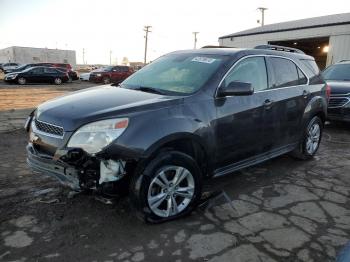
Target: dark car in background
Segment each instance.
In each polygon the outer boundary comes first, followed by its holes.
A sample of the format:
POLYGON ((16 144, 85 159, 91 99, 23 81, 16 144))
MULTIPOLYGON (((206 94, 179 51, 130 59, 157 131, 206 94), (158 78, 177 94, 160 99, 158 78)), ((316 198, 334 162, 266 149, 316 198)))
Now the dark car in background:
POLYGON ((40 65, 34 64, 24 64, 22 65, 21 65, 17 67, 9 69, 4 70, 5 75, 6 74, 14 72, 20 72, 25 70, 31 67, 38 66, 40 65))
POLYGON ((72 68, 70 64, 58 63, 33 63, 29 64, 25 64, 14 68, 6 69, 4 71, 5 75, 6 74, 14 72, 20 72, 32 67, 37 67, 41 66, 52 67, 56 68, 68 74, 69 78, 69 80, 78 80, 79 78, 77 72, 72 70, 72 68))
POLYGON ((17 83, 23 85, 29 83, 53 83, 59 85, 69 80, 69 77, 67 73, 61 71, 56 68, 39 66, 31 67, 20 72, 16 72, 10 73, 5 75, 4 81, 11 83, 17 83))
POLYGON ((328 106, 328 118, 329 120, 350 122, 350 61, 344 61, 330 66, 323 71, 322 74, 328 85, 330 86, 331 92, 330 98, 328 106))
POLYGON ((4 63, 0 65, 0 70, 2 70, 4 72, 9 69, 13 69, 21 65, 18 63, 8 62, 10 63, 4 63))
POLYGON ((69 77, 69 80, 78 80, 79 78, 77 72, 73 70, 72 66, 70 64, 66 63, 37 63, 38 66, 45 66, 52 67, 62 70, 60 71, 64 70, 64 72, 67 72, 69 77))
POLYGON ((103 84, 115 83, 117 84, 121 82, 134 73, 134 71, 131 67, 127 66, 108 66, 100 69, 94 70, 90 75, 89 81, 97 83, 105 83, 103 84))
POLYGON ((176 218, 189 213, 198 205, 205 181, 232 173, 237 170, 259 163, 288 152, 300 159, 311 159, 316 153, 321 140, 323 127, 327 114, 327 86, 318 72, 315 60, 299 51, 273 51, 265 46, 252 49, 205 49, 174 52, 161 57, 129 77, 117 87, 109 85, 84 90, 46 102, 31 113, 27 121, 26 128, 29 132, 28 155, 27 161, 32 170, 56 177, 65 185, 69 185, 76 190, 96 190, 101 193, 114 191, 114 195, 127 190, 138 212, 148 222, 159 222, 176 218))

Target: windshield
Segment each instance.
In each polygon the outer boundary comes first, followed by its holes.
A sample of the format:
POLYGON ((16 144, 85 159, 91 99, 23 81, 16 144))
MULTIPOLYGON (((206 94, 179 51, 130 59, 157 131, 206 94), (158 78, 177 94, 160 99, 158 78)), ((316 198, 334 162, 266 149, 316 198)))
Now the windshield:
POLYGON ((327 68, 322 74, 325 80, 335 80, 346 81, 350 81, 350 64, 336 64, 338 65, 333 65, 327 68))
POLYGON ((147 88, 157 90, 164 93, 173 94, 171 93, 180 94, 190 94, 200 89, 213 75, 218 69, 223 62, 225 56, 198 54, 170 54, 160 58, 133 74, 122 83, 122 87, 126 88, 135 89, 147 88))

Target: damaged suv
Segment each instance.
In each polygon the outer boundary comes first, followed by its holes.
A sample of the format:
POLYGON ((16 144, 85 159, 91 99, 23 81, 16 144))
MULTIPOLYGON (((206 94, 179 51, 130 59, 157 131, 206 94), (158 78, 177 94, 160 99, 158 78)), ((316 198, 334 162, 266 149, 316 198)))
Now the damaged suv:
POLYGON ((203 183, 209 179, 221 176, 289 152, 301 159, 311 159, 318 149, 327 112, 327 96, 330 90, 315 70, 316 63, 313 58, 295 49, 280 48, 274 51, 272 46, 260 46, 252 49, 217 48, 174 52, 163 56, 129 77, 118 86, 109 85, 82 90, 47 102, 39 106, 29 117, 26 124, 29 135, 27 163, 35 171, 54 176, 62 182, 76 190, 96 190, 102 193, 123 192, 127 191, 136 208, 146 221, 157 222, 176 218, 192 211, 200 201, 203 183))

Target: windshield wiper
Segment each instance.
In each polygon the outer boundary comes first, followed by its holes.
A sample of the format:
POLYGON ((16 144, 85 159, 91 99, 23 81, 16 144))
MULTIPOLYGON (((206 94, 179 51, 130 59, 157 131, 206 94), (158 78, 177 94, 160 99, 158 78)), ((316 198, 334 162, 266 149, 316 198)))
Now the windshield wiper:
POLYGON ((158 94, 162 94, 162 95, 166 93, 161 91, 161 90, 151 87, 140 86, 136 88, 132 88, 135 90, 139 90, 145 92, 153 93, 158 94))

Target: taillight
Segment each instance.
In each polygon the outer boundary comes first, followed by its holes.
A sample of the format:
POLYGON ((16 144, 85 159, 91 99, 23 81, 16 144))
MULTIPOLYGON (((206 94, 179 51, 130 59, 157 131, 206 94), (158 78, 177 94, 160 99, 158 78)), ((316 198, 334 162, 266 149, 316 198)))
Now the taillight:
POLYGON ((326 86, 326 96, 329 101, 331 93, 331 88, 327 83, 326 86))

